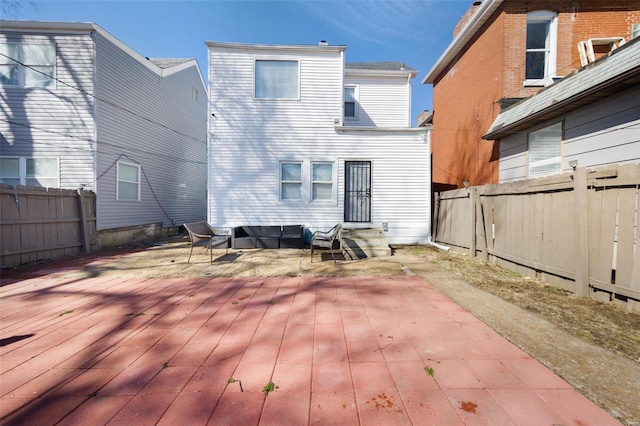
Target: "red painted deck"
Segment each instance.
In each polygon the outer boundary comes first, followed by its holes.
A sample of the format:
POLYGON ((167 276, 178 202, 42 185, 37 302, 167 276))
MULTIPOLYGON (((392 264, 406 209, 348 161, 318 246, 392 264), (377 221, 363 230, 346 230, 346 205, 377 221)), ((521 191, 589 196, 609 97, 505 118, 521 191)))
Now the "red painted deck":
POLYGON ((363 424, 490 425, 619 424, 614 418, 578 393, 554 374, 418 277, 326 278, 305 277, 162 279, 128 278, 95 278, 71 280, 45 276, 11 282, 1 287, 0 420, 3 424, 61 425, 96 424, 223 424, 246 425, 363 424), (271 381, 275 388, 265 396, 262 391, 271 381))

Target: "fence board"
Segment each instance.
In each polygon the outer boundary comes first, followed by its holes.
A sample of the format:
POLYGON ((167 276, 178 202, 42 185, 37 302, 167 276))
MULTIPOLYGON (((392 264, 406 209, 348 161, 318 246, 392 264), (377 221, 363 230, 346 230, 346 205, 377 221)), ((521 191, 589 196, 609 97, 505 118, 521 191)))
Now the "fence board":
MULTIPOLYGON (((439 196, 441 203, 436 213, 437 237, 433 241, 455 246, 469 252, 483 251, 499 263, 520 272, 525 267, 541 273, 543 278, 558 283, 581 295, 590 294, 588 286, 636 299, 640 294, 640 211, 640 163, 589 170, 578 168, 574 173, 545 178, 442 192, 439 196), (477 197, 468 197, 469 191, 477 191, 477 197), (469 223, 475 223, 473 229, 469 230, 469 223), (475 238, 475 249, 470 247, 475 238), (477 220, 471 222, 474 212, 477 220)), ((638 300, 627 305, 640 308, 638 300)))
MULTIPOLYGON (((12 267, 40 260, 47 260, 66 255, 80 253, 85 246, 81 240, 83 225, 80 209, 79 195, 76 191, 28 187, 20 186, 16 189, 0 184, 0 232, 2 245, 0 266, 3 268, 12 267)), ((87 213, 86 228, 90 242, 96 243, 95 193, 83 191, 82 196, 87 213)))

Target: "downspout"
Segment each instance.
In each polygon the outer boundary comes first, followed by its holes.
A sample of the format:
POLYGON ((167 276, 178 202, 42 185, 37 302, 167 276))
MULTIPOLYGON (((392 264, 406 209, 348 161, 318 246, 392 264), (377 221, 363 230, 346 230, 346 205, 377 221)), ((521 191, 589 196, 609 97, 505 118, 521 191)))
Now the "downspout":
POLYGON ((411 73, 410 73, 407 78, 408 94, 408 118, 407 127, 412 127, 412 108, 411 110, 412 99, 411 80, 413 77, 411 73))
POLYGON ((211 131, 212 127, 211 104, 211 91, 210 87, 211 71, 211 56, 210 47, 207 46, 207 82, 210 86, 207 86, 207 112, 206 139, 207 143, 206 148, 207 171, 206 192, 206 217, 208 223, 212 223, 211 221, 212 217, 210 209, 211 203, 211 131))
POLYGON ((93 190, 96 195, 96 206, 95 210, 96 220, 96 231, 100 229, 100 222, 101 210, 99 207, 99 203, 100 197, 98 189, 99 184, 98 179, 98 126, 99 110, 98 100, 100 95, 99 91, 98 76, 98 65, 97 67, 98 53, 97 32, 94 26, 94 30, 90 34, 93 44, 93 68, 92 72, 93 88, 93 128, 93 150, 92 148, 93 165, 92 172, 93 190))
POLYGON ((432 241, 430 236, 427 242, 427 245, 432 246, 441 250, 446 251, 450 251, 450 247, 443 245, 440 244, 432 241))

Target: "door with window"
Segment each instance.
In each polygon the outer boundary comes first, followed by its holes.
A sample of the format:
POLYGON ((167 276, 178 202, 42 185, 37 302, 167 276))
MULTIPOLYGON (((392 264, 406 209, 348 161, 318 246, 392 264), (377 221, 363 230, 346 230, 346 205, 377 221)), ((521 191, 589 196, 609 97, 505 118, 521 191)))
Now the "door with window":
POLYGON ((345 164, 345 203, 344 222, 371 222, 371 161, 347 161, 345 164))

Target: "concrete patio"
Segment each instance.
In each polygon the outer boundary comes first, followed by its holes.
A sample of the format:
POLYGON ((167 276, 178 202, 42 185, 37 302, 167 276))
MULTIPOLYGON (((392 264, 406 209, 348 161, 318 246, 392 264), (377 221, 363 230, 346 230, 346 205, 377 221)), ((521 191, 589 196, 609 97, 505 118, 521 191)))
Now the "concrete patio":
POLYGON ((0 290, 1 323, 0 372, 0 423, 5 424, 54 425, 103 424, 223 424, 246 425, 363 424, 490 425, 619 424, 617 420, 589 401, 551 371, 507 341, 418 276, 357 277, 234 277, 166 278, 122 277, 63 278, 51 270, 43 275, 13 279, 3 277, 0 290))

